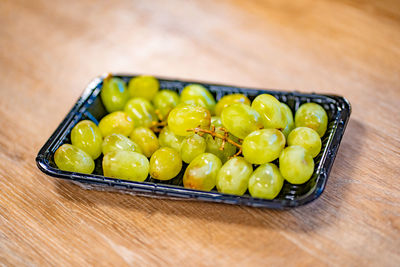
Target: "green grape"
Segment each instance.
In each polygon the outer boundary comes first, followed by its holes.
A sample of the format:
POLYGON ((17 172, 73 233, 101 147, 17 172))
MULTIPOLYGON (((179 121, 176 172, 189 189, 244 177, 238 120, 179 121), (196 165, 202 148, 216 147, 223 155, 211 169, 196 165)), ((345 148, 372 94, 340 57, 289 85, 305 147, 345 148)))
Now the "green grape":
POLYGON ((212 154, 208 153, 203 153, 194 158, 191 162, 186 169, 183 177, 183 181, 184 187, 192 189, 210 191, 215 187, 216 183, 216 178, 222 164, 219 158, 212 154))
POLYGON ((128 101, 124 109, 125 112, 133 119, 135 127, 139 127, 141 126, 146 127, 150 127, 154 124, 152 123, 158 121, 157 115, 156 115, 153 107, 149 101, 143 98, 133 98, 128 101))
POLYGON ((295 114, 295 127, 307 127, 312 129, 316 131, 321 138, 325 134, 327 127, 328 121, 328 117, 326 111, 319 105, 315 103, 305 103, 299 107, 295 114))
POLYGON ((75 125, 71 132, 71 144, 83 150, 87 153, 94 159, 98 158, 101 154, 102 150, 101 151, 101 147, 103 140, 103 138, 100 130, 97 125, 93 122, 89 120, 83 120, 75 125))
POLYGON ((148 177, 149 167, 149 162, 147 158, 143 155, 139 153, 130 151, 122 150, 108 152, 103 158, 102 164, 104 176, 114 178, 129 180, 133 181, 142 182, 148 177))
POLYGON ((123 110, 126 103, 130 97, 129 91, 127 90, 125 82, 122 79, 114 77, 104 79, 102 88, 101 93, 101 98, 104 105, 106 109, 109 113, 116 111, 123 110))
POLYGON ((284 103, 281 103, 281 108, 285 117, 287 122, 285 127, 282 131, 282 132, 285 136, 286 140, 290 132, 295 128, 294 123, 293 114, 289 106, 284 103))
POLYGON ((167 126, 163 128, 159 134, 159 142, 160 146, 165 147, 169 147, 175 149, 176 151, 180 151, 182 142, 183 141, 185 137, 175 135, 169 128, 168 126, 167 126))
POLYGON ((98 126, 101 132, 103 137, 105 137, 111 134, 116 133, 121 134, 127 136, 131 133, 134 127, 134 123, 132 119, 129 117, 127 113, 120 111, 110 113, 101 119, 98 126))
POLYGON ((253 101, 251 107, 257 111, 261 116, 263 122, 264 128, 284 129, 287 123, 285 114, 281 109, 281 104, 274 96, 267 94, 261 94, 256 97, 253 101))
POLYGON ((155 77, 142 75, 131 79, 128 86, 130 95, 133 97, 139 97, 147 99, 149 101, 151 101, 158 91, 160 86, 158 81, 155 77))
MULTIPOLYGON (((233 145, 227 142, 224 145, 224 146, 223 150, 220 150, 223 141, 219 138, 214 138, 210 135, 208 134, 207 133, 205 137, 206 141, 206 152, 211 153, 215 155, 224 163, 232 156, 236 153, 236 147, 233 145)), ((228 138, 236 142, 238 141, 236 137, 229 133, 228 138)), ((214 131, 217 133, 223 135, 226 133, 218 128, 214 131)))
POLYGON ((125 136, 121 134, 111 134, 104 138, 102 145, 102 151, 104 155, 110 152, 123 150, 135 152, 139 153, 143 153, 140 147, 134 142, 125 136))
POLYGON ((234 157, 226 162, 221 168, 217 176, 217 181, 216 185, 219 192, 225 193, 229 194, 242 195, 246 192, 248 184, 249 179, 252 173, 253 169, 252 165, 246 161, 243 157, 234 157))
POLYGON ((221 120, 224 127, 231 133, 239 138, 243 139, 250 133, 256 130, 263 128, 263 126, 261 118, 257 111, 245 104, 241 103, 236 103, 227 107, 222 111, 221 116, 221 120))
POLYGON ((178 105, 180 100, 179 96, 176 92, 168 90, 163 90, 158 92, 155 96, 152 101, 155 109, 159 111, 163 119, 167 117, 170 111, 178 105))
POLYGON ((182 160, 178 152, 172 148, 166 147, 162 147, 153 153, 150 160, 150 175, 154 178, 160 180, 169 180, 177 176, 182 168, 182 160))
POLYGON ((193 132, 186 131, 189 129, 193 129, 199 127, 204 129, 208 129, 210 125, 211 120, 211 116, 208 110, 202 107, 186 105, 182 106, 179 106, 173 109, 170 113, 168 117, 168 125, 170 130, 176 135, 183 136, 187 136, 193 134, 193 132))
POLYGON ((221 127, 223 126, 221 120, 221 118, 216 116, 212 116, 214 117, 211 117, 211 125, 214 125, 216 128, 221 127))
POLYGON ((319 134, 314 130, 310 128, 306 127, 297 127, 289 134, 288 141, 287 141, 289 146, 297 145, 302 147, 306 149, 310 154, 313 158, 317 156, 321 150, 322 143, 319 134))
POLYGON ((243 153, 244 158, 249 162, 253 164, 264 164, 272 161, 278 158, 285 145, 285 138, 282 132, 276 129, 262 129, 253 132, 248 135, 243 141, 242 147, 243 153))
POLYGON ((192 134, 194 135, 188 136, 183 140, 183 141, 181 145, 180 154, 182 158, 182 160, 186 163, 190 163, 194 158, 200 154, 204 153, 206 149, 206 142, 204 138, 196 134, 192 134))
POLYGON ((245 95, 241 94, 229 94, 231 95, 226 95, 221 98, 216 105, 215 110, 215 112, 216 116, 220 116, 222 112, 223 109, 235 103, 242 103, 250 106, 250 101, 245 95))
MULTIPOLYGON (((181 102, 185 102, 189 100, 200 99, 205 103, 207 109, 212 113, 214 113, 216 102, 213 96, 204 86, 197 84, 191 84, 186 86, 185 87, 181 93, 181 102)), ((197 102, 195 103, 199 103, 201 102, 197 102)))
POLYGON ((284 179, 281 174, 278 168, 275 164, 271 163, 268 163, 261 165, 254 171, 250 177, 248 185, 249 192, 252 197, 267 199, 274 199, 279 193, 283 187, 284 179))
POLYGON ((312 156, 307 151, 307 150, 300 146, 289 146, 283 150, 279 158, 279 165, 280 171, 282 175, 289 183, 296 184, 302 184, 308 181, 311 177, 313 173, 314 169, 314 162, 312 156))
POLYGON ((54 159, 55 163, 60 170, 66 171, 83 173, 87 174, 91 174, 95 168, 95 164, 91 156, 81 149, 75 146, 68 144, 64 144, 57 149, 54 155, 54 159))
POLYGON ((138 127, 140 128, 135 128, 132 132, 130 136, 130 139, 138 145, 142 151, 145 156, 149 158, 159 147, 159 142, 154 132, 148 128, 142 127, 138 127))

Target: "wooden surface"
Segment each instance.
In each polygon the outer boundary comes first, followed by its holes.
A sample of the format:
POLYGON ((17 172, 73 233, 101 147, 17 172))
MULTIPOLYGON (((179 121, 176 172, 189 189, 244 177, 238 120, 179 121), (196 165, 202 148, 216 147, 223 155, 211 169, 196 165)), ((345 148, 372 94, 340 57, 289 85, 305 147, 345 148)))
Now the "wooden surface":
POLYGON ((38 1, 0 0, 0 263, 7 265, 104 265, 196 266, 205 265, 289 265, 400 266, 400 1, 311 1, 128 1, 38 1), (276 211, 207 203, 153 199, 115 193, 88 191, 70 183, 46 176, 37 169, 34 159, 38 151, 60 122, 92 78, 108 71, 116 72, 141 73, 253 87, 295 89, 305 92, 333 93, 345 96, 352 104, 353 112, 324 193, 318 200, 306 206, 288 211, 276 211))

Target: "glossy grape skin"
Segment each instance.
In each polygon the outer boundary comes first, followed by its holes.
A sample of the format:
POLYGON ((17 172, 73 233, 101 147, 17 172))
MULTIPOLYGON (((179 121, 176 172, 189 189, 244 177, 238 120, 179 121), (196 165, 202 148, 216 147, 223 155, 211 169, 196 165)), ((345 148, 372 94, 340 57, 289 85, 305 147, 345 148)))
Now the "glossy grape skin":
POLYGON ((185 105, 197 106, 202 107, 210 111, 208 108, 207 104, 205 102, 202 98, 192 98, 194 99, 189 99, 181 100, 180 104, 185 105))
POLYGON ((182 160, 178 152, 172 148, 166 147, 162 147, 153 153, 150 160, 150 175, 154 178, 160 180, 169 180, 177 176, 182 168, 182 160))
POLYGON ((297 127, 289 134, 287 142, 289 146, 296 145, 301 146, 307 150, 311 155, 313 158, 317 156, 321 150, 322 144, 319 134, 314 130, 310 128, 306 127, 297 127))
POLYGON ((122 79, 116 77, 104 78, 101 94, 101 98, 104 105, 106 109, 109 113, 116 111, 123 110, 126 103, 129 99, 130 95, 125 83, 122 79))
POLYGON ((325 134, 327 127, 328 121, 328 117, 326 111, 319 105, 315 103, 305 103, 299 107, 295 114, 295 127, 308 127, 316 131, 321 138, 325 134))
POLYGON ((312 156, 307 151, 307 150, 300 146, 289 146, 283 150, 279 158, 279 168, 282 175, 289 183, 296 184, 302 184, 308 181, 311 177, 313 173, 314 169, 314 162, 312 156))
POLYGON ((294 123, 293 114, 289 106, 284 103, 281 103, 281 108, 283 113, 286 118, 286 125, 282 132, 285 135, 286 141, 289 134, 295 127, 294 123))
POLYGON ((64 144, 57 149, 54 155, 54 159, 55 163, 60 170, 80 173, 91 174, 95 168, 95 164, 91 156, 81 149, 75 146, 68 144, 64 144))
POLYGON ((204 153, 206 149, 206 142, 204 138, 196 134, 192 134, 194 135, 188 136, 183 140, 183 141, 181 145, 180 154, 184 162, 189 164, 192 160, 200 154, 204 153))
POLYGON ((216 178, 219 171, 222 165, 220 159, 214 155, 209 153, 203 153, 194 158, 191 162, 186 169, 183 177, 183 181, 184 187, 192 189, 210 191, 215 187, 216 183, 216 178))
POLYGON ((216 116, 220 116, 221 114, 223 109, 235 103, 242 103, 250 106, 250 101, 245 95, 241 94, 229 94, 231 95, 226 95, 221 98, 216 105, 215 110, 215 114, 216 116))
POLYGON ((157 115, 155 113, 154 108, 151 103, 147 100, 143 98, 131 98, 127 103, 124 109, 125 112, 133 119, 135 127, 139 127, 141 126, 146 127, 150 127, 154 124, 152 123, 158 121, 157 115))
MULTIPOLYGON (((206 152, 211 153, 215 155, 224 163, 232 156, 236 153, 236 147, 230 143, 226 142, 223 150, 219 150, 222 144, 222 139, 218 138, 213 138, 211 135, 207 134, 205 135, 206 145, 206 152)), ((236 142, 237 142, 237 138, 230 134, 227 137, 236 142)), ((222 134, 223 136, 225 132, 221 130, 217 129, 216 128, 216 133, 222 134)))
POLYGON ((245 104, 241 103, 235 103, 223 109, 221 116, 221 120, 224 127, 231 133, 239 138, 243 139, 250 133, 256 130, 263 128, 263 124, 260 116, 257 111, 256 111, 249 106, 245 104))
POLYGON ((234 157, 226 162, 221 168, 217 175, 217 181, 216 185, 219 192, 230 194, 239 195, 243 195, 246 191, 248 186, 248 182, 253 170, 252 165, 246 161, 243 157, 234 157))
POLYGON ((201 99, 204 104, 205 104, 207 109, 213 114, 215 109, 216 102, 214 97, 204 86, 197 84, 192 84, 185 86, 181 93, 181 102, 186 102, 189 100, 201 99))
POLYGON ((71 132, 71 144, 83 150, 87 153, 94 159, 98 158, 101 154, 102 150, 101 151, 101 147, 103 140, 103 138, 100 130, 97 125, 93 122, 89 120, 83 120, 75 125, 71 132))
POLYGON ((110 152, 115 151, 119 151, 123 150, 135 152, 140 153, 142 153, 141 148, 134 142, 127 137, 121 134, 111 134, 104 138, 102 145, 102 151, 104 155, 110 152))
POLYGON ((117 151, 113 151, 106 154, 103 158, 102 164, 104 176, 114 178, 142 182, 148 177, 149 167, 149 162, 147 158, 143 155, 139 153, 130 151, 122 150, 117 151))
POLYGON ((216 128, 223 127, 222 123, 221 118, 217 116, 213 116, 212 118, 211 116, 211 125, 214 125, 215 127, 216 128))
POLYGON ((152 101, 155 109, 159 111, 163 119, 167 118, 167 116, 171 110, 177 106, 179 104, 180 100, 179 96, 176 92, 168 90, 160 90, 155 96, 152 101))
POLYGON ((144 127, 138 127, 140 128, 135 128, 132 132, 130 136, 130 139, 138 145, 142 151, 145 156, 149 158, 160 146, 159 147, 159 142, 154 132, 148 128, 144 127))
POLYGON ((261 165, 254 171, 250 177, 248 185, 249 192, 251 196, 257 198, 270 199, 274 199, 279 193, 283 187, 284 179, 281 174, 278 168, 275 164, 271 163, 267 163, 262 165, 261 165))
POLYGON ((137 98, 135 97, 140 97, 150 101, 152 100, 158 91, 160 86, 158 81, 155 77, 151 76, 142 75, 131 79, 129 82, 128 89, 131 96, 132 97, 137 98))
POLYGON ((208 129, 210 125, 211 120, 211 116, 209 111, 203 107, 195 106, 186 105, 182 106, 179 106, 173 109, 170 113, 168 117, 168 125, 170 130, 176 135, 183 136, 187 136, 193 134, 193 132, 186 131, 189 129, 193 129, 199 127, 204 129, 208 129))
POLYGON ((168 126, 165 126, 161 131, 159 134, 159 138, 158 136, 160 146, 165 147, 169 147, 175 149, 176 151, 180 151, 182 142, 183 141, 185 137, 176 135, 170 130, 168 126))
POLYGON ((117 111, 107 115, 101 119, 98 126, 101 132, 103 137, 105 137, 111 134, 116 133, 121 134, 127 136, 131 133, 134 127, 134 123, 132 119, 129 117, 127 113, 121 111, 117 111))
POLYGON ((278 158, 286 143, 285 138, 282 132, 276 129, 262 129, 253 132, 248 135, 243 141, 242 145, 243 155, 245 159, 249 162, 253 164, 264 164, 272 161, 278 158))
POLYGON ((253 101, 251 107, 259 113, 261 117, 263 122, 264 128, 284 129, 287 123, 286 118, 283 113, 281 109, 281 104, 274 96, 267 94, 261 94, 256 97, 253 101))

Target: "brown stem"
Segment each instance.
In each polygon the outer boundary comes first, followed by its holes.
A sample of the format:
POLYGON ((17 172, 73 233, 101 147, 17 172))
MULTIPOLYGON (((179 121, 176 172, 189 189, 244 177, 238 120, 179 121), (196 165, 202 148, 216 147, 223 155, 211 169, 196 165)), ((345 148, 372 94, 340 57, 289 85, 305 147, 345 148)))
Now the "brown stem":
POLYGON ((153 121, 152 124, 153 125, 149 128, 154 132, 160 132, 164 126, 165 127, 167 125, 167 121, 163 121, 157 122, 153 121))
POLYGON ((112 78, 112 73, 108 73, 107 76, 103 79, 103 83, 104 82, 112 78))
POLYGON ((239 148, 239 151, 234 156, 240 155, 240 154, 242 151, 242 146, 234 141, 228 137, 228 131, 224 128, 218 128, 223 131, 224 131, 224 135, 215 132, 215 127, 216 126, 212 125, 211 130, 203 129, 199 127, 197 127, 193 129, 189 129, 187 130, 188 132, 201 133, 205 133, 209 134, 214 138, 216 137, 222 139, 222 144, 224 145, 221 145, 222 149, 223 150, 225 142, 227 142, 239 148))

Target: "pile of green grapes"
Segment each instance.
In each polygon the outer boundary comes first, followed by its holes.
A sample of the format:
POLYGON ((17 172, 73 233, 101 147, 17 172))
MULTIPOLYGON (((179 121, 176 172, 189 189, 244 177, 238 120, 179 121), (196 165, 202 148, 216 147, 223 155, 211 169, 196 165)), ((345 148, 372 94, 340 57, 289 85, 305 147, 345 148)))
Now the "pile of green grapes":
POLYGON ((104 176, 120 179, 143 182, 149 177, 162 181, 171 180, 181 172, 183 166, 187 166, 183 175, 183 185, 187 188, 209 191, 216 188, 219 192, 238 195, 242 195, 248 190, 251 196, 258 198, 273 199, 279 194, 285 180, 292 184, 303 184, 310 179, 314 171, 314 159, 321 151, 321 138, 326 132, 328 120, 327 112, 317 103, 307 103, 300 106, 297 110, 294 117, 290 108, 270 94, 260 94, 251 102, 244 94, 232 94, 223 96, 218 102, 206 88, 198 84, 188 84, 179 95, 173 91, 160 89, 159 81, 151 76, 138 76, 130 80, 128 84, 119 78, 110 76, 104 79, 101 95, 102 102, 109 113, 101 119, 98 125, 89 120, 81 120, 71 131, 71 144, 64 144, 55 152, 54 160, 60 170, 91 174, 95 167, 94 160, 103 154, 102 165, 104 176))

